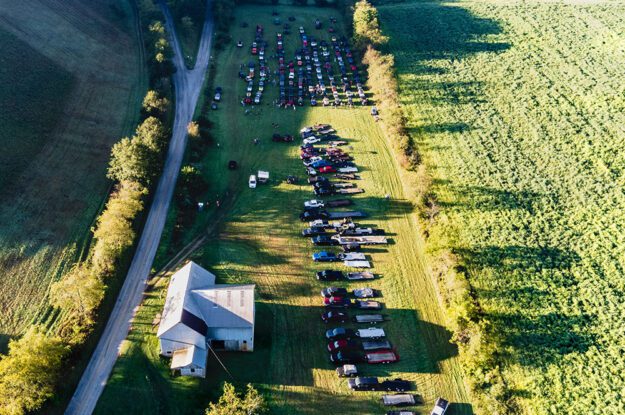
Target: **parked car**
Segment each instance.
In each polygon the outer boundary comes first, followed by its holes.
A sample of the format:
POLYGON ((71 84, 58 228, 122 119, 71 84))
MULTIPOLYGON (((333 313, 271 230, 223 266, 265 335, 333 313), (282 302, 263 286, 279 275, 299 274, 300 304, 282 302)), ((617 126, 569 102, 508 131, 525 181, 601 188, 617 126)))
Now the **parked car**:
POLYGON ((388 415, 417 415, 417 413, 413 411, 403 410, 392 410, 394 411, 389 411, 385 414, 388 415))
POLYGON ((334 281, 341 280, 344 278, 344 274, 340 271, 332 270, 323 270, 325 271, 320 271, 316 273, 316 276, 317 280, 326 281, 334 281))
POLYGON ((356 335, 356 331, 340 327, 328 330, 327 330, 325 335, 328 340, 332 340, 347 339, 354 338, 356 335))
POLYGON ((431 411, 431 415, 444 415, 446 412, 449 406, 449 401, 440 397, 436 400, 433 410, 431 411))
POLYGON ((322 235, 327 235, 326 229, 324 228, 315 227, 312 227, 302 230, 302 236, 307 237, 314 237, 322 235))
POLYGON ((220 101, 221 99, 222 92, 222 88, 220 87, 216 87, 215 90, 214 101, 220 101))
POLYGON ((353 305, 349 298, 335 296, 335 297, 324 298, 324 304, 326 308, 347 308, 353 305))
POLYGON ((254 175, 250 175, 248 183, 249 187, 253 189, 256 188, 257 183, 256 176, 254 175))
POLYGON ((340 340, 335 340, 328 343, 327 348, 329 352, 333 353, 339 351, 349 351, 360 350, 361 346, 360 342, 353 340, 342 339, 340 340))
POLYGON ((335 173, 336 171, 336 170, 333 166, 327 165, 318 168, 318 172, 322 174, 331 173, 335 173))
POLYGON ((326 287, 321 290, 321 296, 326 298, 336 296, 343 296, 343 297, 347 296, 348 292, 346 288, 340 287, 326 287))
POLYGON ((380 390, 379 387, 380 385, 377 377, 356 377, 348 380, 347 386, 352 390, 359 391, 373 391, 380 390))
POLYGON ((312 199, 313 200, 305 201, 304 203, 304 207, 307 208, 323 208, 325 205, 323 201, 322 200, 312 199))
POLYGON ((346 364, 342 366, 335 369, 338 377, 352 377, 357 376, 358 372, 357 368, 355 365, 351 364, 346 364))
POLYGON ((359 329, 355 332, 356 336, 357 336, 363 339, 380 339, 385 337, 385 333, 383 329, 371 327, 372 328, 364 329, 359 329))
POLYGON ((329 311, 322 314, 321 317, 322 321, 327 324, 330 323, 344 323, 348 321, 348 315, 346 312, 340 311, 336 311, 332 310, 334 311, 329 311))
POLYGON ((330 238, 332 237, 328 235, 319 235, 312 238, 311 239, 312 243, 316 246, 333 246, 338 245, 338 242, 334 239, 330 238))
POLYGON ((339 351, 335 353, 331 353, 330 357, 330 361, 336 365, 353 364, 362 362, 366 359, 361 353, 353 351, 339 351))
POLYGON ((318 262, 337 262, 343 260, 336 255, 336 254, 325 251, 321 251, 319 252, 313 253, 312 256, 313 261, 318 262))
POLYGON ((383 395, 381 399, 385 406, 411 406, 423 403, 422 398, 419 396, 411 394, 399 393, 401 394, 387 395, 383 395))

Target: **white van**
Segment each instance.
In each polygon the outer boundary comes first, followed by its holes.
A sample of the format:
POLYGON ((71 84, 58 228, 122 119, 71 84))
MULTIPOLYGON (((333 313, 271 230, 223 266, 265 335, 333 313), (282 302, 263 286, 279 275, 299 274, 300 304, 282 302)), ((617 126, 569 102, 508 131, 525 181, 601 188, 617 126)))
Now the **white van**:
POLYGON ((256 188, 257 183, 256 176, 254 175, 250 175, 249 180, 249 188, 253 188, 252 189, 256 188))

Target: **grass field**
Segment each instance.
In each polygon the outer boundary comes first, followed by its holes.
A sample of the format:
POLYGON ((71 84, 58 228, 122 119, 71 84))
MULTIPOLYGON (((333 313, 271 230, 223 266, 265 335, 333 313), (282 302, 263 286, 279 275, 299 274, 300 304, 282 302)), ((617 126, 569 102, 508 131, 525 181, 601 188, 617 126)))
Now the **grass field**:
POLYGON ((623 193, 625 120, 623 91, 625 55, 625 4, 621 2, 552 2, 468 1, 464 2, 410 2, 380 6, 383 28, 391 38, 389 49, 396 57, 403 99, 412 131, 433 179, 433 187, 441 211, 428 239, 433 256, 450 249, 467 265, 470 282, 485 314, 503 340, 503 377, 523 414, 597 413, 620 414, 625 412, 622 394, 625 383, 623 320, 623 272, 625 268, 625 197, 623 193))
POLYGON ((132 131, 144 91, 143 71, 130 2, 123 2, 125 17, 117 16, 106 1, 83 2, 72 0, 56 1, 27 0, 18 2, 3 2, 0 6, 0 43, 3 53, 0 80, 4 86, 0 91, 3 153, 0 157, 0 312, 0 350, 4 350, 8 338, 18 334, 37 321, 53 326, 55 316, 50 314, 46 299, 50 283, 79 256, 90 236, 90 226, 106 195, 109 185, 105 176, 110 147, 122 135, 132 131))
MULTIPOLYGON (((380 130, 368 114, 369 108, 344 109, 300 108, 296 110, 278 110, 267 104, 276 98, 277 88, 270 86, 264 104, 245 116, 239 102, 246 84, 237 79, 239 64, 250 60, 249 48, 238 49, 231 43, 218 57, 215 85, 224 85, 224 100, 219 110, 209 114, 216 123, 214 133, 216 141, 200 165, 211 186, 207 199, 211 207, 198 217, 196 230, 217 227, 207 243, 193 255, 192 259, 216 273, 220 282, 254 282, 257 286, 256 350, 252 354, 224 353, 220 355, 233 377, 229 378, 214 359, 209 359, 208 377, 204 380, 169 377, 169 361, 159 358, 154 319, 161 312, 168 280, 160 278, 146 295, 125 347, 96 410, 97 414, 126 413, 198 414, 220 393, 219 385, 222 380, 232 380, 239 384, 252 382, 265 392, 273 414, 325 414, 330 409, 338 413, 384 413, 377 393, 349 393, 344 381, 338 380, 324 350, 323 334, 326 328, 318 319, 321 312, 319 291, 324 285, 314 281, 313 272, 326 267, 315 266, 309 258, 314 250, 309 241, 298 235, 303 227, 297 218, 304 200, 313 197, 308 186, 288 185, 282 182, 288 173, 304 177, 297 146, 270 142, 273 122, 280 125, 277 131, 294 134, 304 125, 319 122, 331 123, 350 144, 363 178, 358 184, 367 191, 355 198, 355 206, 371 214, 365 222, 385 228, 394 242, 386 248, 367 249, 381 278, 370 284, 383 291, 386 315, 392 319, 383 325, 402 358, 399 363, 383 367, 361 366, 364 373, 382 376, 396 375, 414 380, 427 403, 419 411, 424 414, 440 394, 454 401, 453 415, 472 413, 454 347, 449 343, 450 333, 444 328, 442 312, 434 285, 425 265, 415 212, 400 180, 397 162, 380 130), (268 169, 272 177, 271 183, 252 190, 247 188, 248 174, 262 168, 268 169), (239 161, 240 169, 234 172, 226 170, 227 161, 232 159, 239 161), (252 138, 261 136, 261 144, 253 145, 252 138), (223 202, 218 210, 214 205, 217 199, 223 202), (392 196, 390 202, 384 199, 385 194, 392 196)), ((264 24, 272 55, 276 27, 270 24, 272 7, 242 6, 237 8, 237 20, 233 25, 233 39, 243 39, 248 46, 256 23, 264 24), (240 29, 240 21, 248 21, 250 28, 240 29)), ((303 23, 310 33, 315 17, 339 16, 331 9, 280 7, 281 16, 297 15, 296 27, 303 23)), ((286 40, 287 56, 293 53, 297 37, 293 34, 286 40)), ((190 241, 197 233, 190 232, 185 239, 190 241)))

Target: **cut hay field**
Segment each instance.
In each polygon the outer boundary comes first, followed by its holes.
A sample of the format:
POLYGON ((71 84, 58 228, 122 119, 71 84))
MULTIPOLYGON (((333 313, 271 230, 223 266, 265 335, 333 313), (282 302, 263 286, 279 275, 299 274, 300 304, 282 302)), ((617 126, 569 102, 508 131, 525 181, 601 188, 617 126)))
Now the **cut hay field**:
POLYGON ((5 349, 8 338, 20 334, 33 323, 43 323, 53 328, 55 316, 50 314, 46 298, 50 284, 79 257, 89 240, 91 223, 107 195, 109 184, 105 177, 110 148, 122 135, 130 132, 137 118, 145 86, 143 66, 130 2, 121 2, 116 14, 107 1, 49 0, 25 0, 0 3, 0 47, 2 51, 0 74, 0 140, 3 150, 0 156, 0 334, 0 351, 5 349))
MULTIPOLYGON (((124 413, 201 414, 211 400, 219 397, 221 381, 228 380, 238 384, 253 383, 266 394, 272 414, 385 413, 378 393, 349 393, 344 380, 339 380, 327 359, 323 334, 327 327, 321 323, 320 289, 325 286, 314 279, 314 272, 327 267, 311 262, 310 255, 315 251, 309 240, 300 236, 303 225, 298 219, 304 200, 312 198, 310 187, 283 183, 289 173, 304 177, 297 144, 271 143, 272 123, 278 123, 280 132, 294 134, 304 125, 320 122, 331 123, 348 142, 363 177, 357 184, 367 191, 355 197, 355 207, 371 215, 363 223, 374 224, 386 230, 394 242, 387 248, 369 248, 365 252, 373 258, 374 272, 382 276, 370 284, 383 292, 384 311, 391 319, 383 325, 402 359, 394 365, 360 365, 363 373, 380 376, 402 376, 415 382, 427 404, 416 409, 420 415, 428 413, 437 396, 447 396, 453 403, 453 414, 473 414, 455 348, 449 343, 450 333, 445 327, 442 310, 433 282, 424 262, 423 247, 418 230, 417 215, 400 179, 398 164, 384 136, 369 115, 369 108, 341 109, 298 107, 296 111, 275 109, 270 103, 277 97, 277 87, 269 85, 263 104, 246 116, 239 102, 245 91, 245 83, 237 78, 240 64, 250 60, 249 48, 237 49, 233 42, 217 55, 215 84, 225 87, 219 110, 207 114, 216 123, 213 132, 215 141, 199 165, 212 188, 206 198, 211 207, 198 218, 197 232, 185 235, 186 242, 206 229, 212 229, 207 242, 190 257, 215 273, 221 283, 254 282, 257 286, 256 349, 252 354, 224 353, 219 354, 232 378, 210 357, 206 380, 172 378, 169 373, 169 361, 158 357, 155 318, 162 311, 168 278, 157 279, 147 293, 124 348, 96 410, 97 414, 124 413), (252 190, 247 187, 248 175, 259 169, 270 170, 271 183, 252 190), (227 170, 227 160, 237 160, 241 167, 235 172, 227 170), (252 143, 254 137, 262 138, 259 146, 252 143), (214 206, 217 199, 222 202, 219 210, 214 206)), ((232 32, 234 41, 241 39, 249 46, 256 22, 264 24, 270 47, 268 55, 273 55, 276 27, 271 24, 273 7, 239 6, 232 32), (240 29, 240 21, 247 21, 251 27, 240 29)), ((309 33, 325 37, 327 33, 314 31, 312 23, 316 17, 340 16, 331 9, 301 8, 277 6, 281 17, 298 16, 293 27, 303 24, 309 33)), ((287 56, 293 55, 297 34, 286 38, 287 56)), ((353 289, 364 284, 343 284, 353 289)), ((167 252, 167 246, 161 246, 160 254, 167 252)), ((171 242, 166 237, 161 242, 166 245, 171 242)))
POLYGON ((484 316, 491 324, 502 348, 498 349, 502 375, 508 390, 499 396, 509 400, 510 410, 526 414, 600 413, 619 414, 625 413, 624 388, 625 248, 625 154, 625 94, 625 5, 622 1, 558 2, 465 1, 461 2, 410 2, 379 6, 384 31, 390 36, 389 52, 395 54, 403 101, 413 134, 433 180, 432 190, 437 197, 439 212, 429 232, 429 252, 434 258, 451 251, 463 264, 484 316))

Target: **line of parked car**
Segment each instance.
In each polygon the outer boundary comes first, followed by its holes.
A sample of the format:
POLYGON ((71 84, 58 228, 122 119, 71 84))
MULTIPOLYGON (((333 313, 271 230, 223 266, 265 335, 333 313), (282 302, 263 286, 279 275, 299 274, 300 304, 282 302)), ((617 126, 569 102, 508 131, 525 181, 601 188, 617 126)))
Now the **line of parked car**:
MULTIPOLYGON (((322 323, 335 326, 326 330, 325 335, 330 362, 337 366, 336 372, 339 377, 347 377, 347 387, 354 391, 384 391, 397 393, 382 395, 381 400, 385 406, 400 407, 423 404, 422 396, 410 392, 415 390, 413 383, 400 378, 386 379, 370 376, 359 376, 357 364, 389 364, 399 361, 400 357, 394 346, 387 338, 384 328, 375 326, 389 320, 380 311, 384 306, 379 300, 382 292, 366 286, 350 289, 344 287, 332 286, 321 290, 322 303, 325 309, 321 316, 322 323), (339 326, 346 323, 369 324, 368 328, 350 328, 339 326), (350 317, 351 309, 355 313, 350 317)), ((312 254, 312 261, 323 263, 342 263, 353 268, 367 268, 371 266, 362 250, 363 246, 388 244, 384 229, 357 224, 354 220, 367 217, 366 213, 356 210, 335 211, 327 209, 351 207, 354 203, 351 199, 340 198, 331 200, 313 199, 304 202, 304 208, 300 216, 301 222, 308 222, 308 227, 301 232, 302 236, 311 238, 313 245, 323 247, 341 247, 342 253, 323 250, 312 254)), ((337 142, 338 138, 334 129, 326 123, 303 128, 300 132, 303 142, 300 155, 316 196, 341 194, 340 189, 358 189, 354 181, 358 180, 358 170, 349 154, 340 149, 340 145, 332 144, 325 148, 314 145, 337 142), (329 173, 334 173, 335 181, 329 178, 329 173)), ((372 272, 345 272, 329 269, 315 273, 318 281, 370 281, 376 277, 372 272)), ((448 402, 440 397, 431 415, 442 415, 447 411, 448 402)), ((387 415, 409 415, 415 413, 410 411, 389 411, 387 415)))

